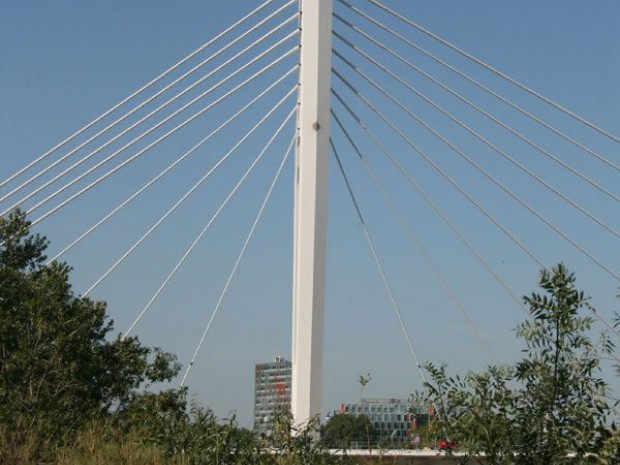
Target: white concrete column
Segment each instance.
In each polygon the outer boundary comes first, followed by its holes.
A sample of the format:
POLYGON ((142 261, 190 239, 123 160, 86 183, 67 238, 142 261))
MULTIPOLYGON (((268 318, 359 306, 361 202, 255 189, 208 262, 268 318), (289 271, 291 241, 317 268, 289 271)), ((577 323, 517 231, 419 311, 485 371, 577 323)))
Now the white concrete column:
POLYGON ((330 125, 330 95, 332 18, 333 7, 332 0, 300 0, 301 10, 301 59, 299 100, 300 104, 298 117, 299 135, 296 157, 294 232, 293 308, 292 359, 292 411, 295 424, 299 426, 320 414, 321 407, 326 240, 329 131, 330 125))

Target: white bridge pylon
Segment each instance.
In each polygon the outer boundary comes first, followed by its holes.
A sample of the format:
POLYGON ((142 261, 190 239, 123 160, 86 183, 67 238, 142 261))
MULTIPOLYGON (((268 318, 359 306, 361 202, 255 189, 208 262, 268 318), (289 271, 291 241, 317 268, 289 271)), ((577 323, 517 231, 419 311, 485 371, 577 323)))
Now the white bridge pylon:
POLYGON ((300 0, 301 20, 301 59, 299 96, 298 135, 295 170, 294 253, 293 287, 292 380, 291 407, 295 425, 303 425, 320 414, 322 381, 326 240, 328 169, 328 153, 329 147, 332 34, 333 0, 300 0))

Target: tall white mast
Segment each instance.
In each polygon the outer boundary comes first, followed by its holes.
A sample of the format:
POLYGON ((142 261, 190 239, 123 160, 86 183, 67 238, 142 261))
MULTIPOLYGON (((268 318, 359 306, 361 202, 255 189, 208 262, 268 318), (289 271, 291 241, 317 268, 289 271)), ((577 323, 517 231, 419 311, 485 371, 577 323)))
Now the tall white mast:
POLYGON ((291 407, 295 425, 302 425, 320 414, 322 382, 326 236, 329 132, 330 124, 330 95, 332 23, 333 0, 300 0, 301 18, 301 59, 299 99, 299 136, 296 157, 295 188, 293 297, 292 370, 292 392, 291 407))

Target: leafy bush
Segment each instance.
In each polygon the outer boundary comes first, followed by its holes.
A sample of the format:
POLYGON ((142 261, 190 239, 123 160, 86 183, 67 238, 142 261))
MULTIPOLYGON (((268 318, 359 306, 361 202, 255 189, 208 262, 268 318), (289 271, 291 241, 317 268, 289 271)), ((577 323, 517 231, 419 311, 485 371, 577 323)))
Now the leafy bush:
POLYGON ((432 381, 428 386, 431 393, 432 401, 438 408, 438 418, 433 425, 436 435, 455 439, 462 449, 474 456, 485 453, 485 464, 572 464, 592 461, 601 450, 601 438, 607 434, 607 417, 612 408, 605 402, 606 383, 601 377, 600 352, 609 353, 615 348, 605 337, 595 343, 589 337, 593 321, 592 316, 582 316, 583 310, 592 310, 584 293, 576 289, 575 276, 561 264, 550 271, 542 271, 540 280, 541 294, 534 293, 523 300, 529 307, 531 319, 517 326, 517 336, 525 341, 524 358, 514 366, 492 367, 482 374, 470 373, 463 377, 448 377, 444 367, 428 366, 432 381))

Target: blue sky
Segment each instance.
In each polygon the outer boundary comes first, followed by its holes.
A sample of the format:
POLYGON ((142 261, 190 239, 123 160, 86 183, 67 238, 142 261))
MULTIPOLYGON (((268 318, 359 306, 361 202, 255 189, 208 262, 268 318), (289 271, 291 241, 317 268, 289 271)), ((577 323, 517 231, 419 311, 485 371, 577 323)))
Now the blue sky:
MULTIPOLYGON (((54 2, 21 1, 0 3, 0 179, 6 178, 249 12, 258 2, 231 0, 224 2, 82 2, 61 0, 54 2)), ((618 53, 620 5, 616 1, 466 2, 450 1, 385 2, 394 9, 611 132, 620 134, 620 58, 618 53)), ((252 422, 253 364, 290 353, 290 295, 292 259, 292 174, 289 162, 188 382, 196 398, 223 416, 235 409, 243 425, 252 422)), ((373 378, 366 395, 400 397, 420 388, 420 379, 410 357, 339 175, 332 163, 330 182, 328 285, 326 312, 324 412, 358 397, 357 375, 369 372, 373 378)), ((398 224, 337 128, 332 128, 334 138, 422 360, 447 363, 456 370, 479 369, 492 362, 422 256, 398 224)), ((292 134, 289 126, 185 265, 135 330, 144 342, 175 352, 186 366, 292 134)), ((524 314, 389 164, 336 101, 333 107, 363 150, 453 288, 500 362, 519 357, 513 330, 524 314)), ((241 152, 202 188, 92 294, 107 301, 119 332, 127 328, 294 104, 291 99, 241 152)), ((577 274, 581 287, 593 297, 593 303, 608 319, 618 307, 618 283, 497 189, 335 59, 334 66, 370 99, 549 266, 563 259, 577 274)), ((74 266, 73 283, 78 294, 85 290, 259 118, 294 85, 294 79, 285 82, 240 124, 235 125, 64 258, 74 266)), ((458 128, 336 40, 336 48, 501 181, 616 272, 620 272, 618 240, 458 128)), ((495 270, 519 296, 536 286, 538 267, 381 123, 334 77, 334 87, 384 141, 495 270)), ((295 58, 192 126, 38 227, 52 240, 51 253, 56 252, 214 128, 228 115, 296 63, 295 58)), ((613 228, 620 229, 618 204, 524 145, 336 22, 337 30, 464 121, 613 228)), ((590 158, 379 31, 339 5, 336 11, 521 132, 614 194, 620 195, 618 172, 590 158)), ((350 0, 365 11, 608 158, 620 164, 618 145, 574 122, 371 7, 365 0, 350 0)))

